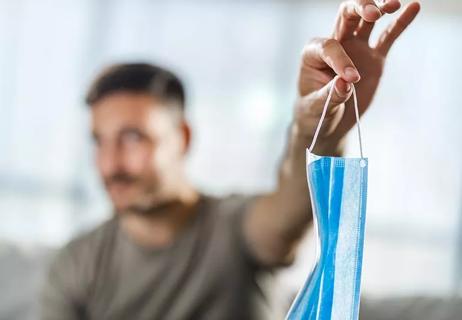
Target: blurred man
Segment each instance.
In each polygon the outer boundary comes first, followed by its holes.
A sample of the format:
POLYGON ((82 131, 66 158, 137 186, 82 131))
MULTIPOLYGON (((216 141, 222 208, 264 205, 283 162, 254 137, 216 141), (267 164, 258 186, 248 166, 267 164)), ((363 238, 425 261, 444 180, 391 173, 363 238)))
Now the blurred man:
POLYGON ((401 5, 398 0, 390 0, 378 7, 372 0, 356 0, 342 3, 332 38, 312 40, 303 51, 298 87, 299 95, 296 105, 285 157, 280 169, 278 185, 272 193, 249 197, 235 196, 215 198, 201 194, 188 180, 184 172, 185 158, 191 139, 190 128, 184 116, 185 96, 183 86, 176 76, 164 69, 146 64, 126 64, 113 66, 102 73, 90 88, 87 99, 91 111, 97 165, 115 209, 114 217, 93 231, 73 241, 61 251, 51 268, 48 284, 44 290, 42 318, 46 320, 61 319, 269 319, 273 316, 265 306, 265 297, 256 280, 258 275, 292 262, 297 244, 312 221, 305 172, 305 148, 310 143, 328 92, 328 83, 336 74, 340 75, 316 153, 340 156, 344 137, 356 121, 349 100, 355 82, 362 114, 368 108, 377 89, 387 53, 393 43, 420 11, 417 3, 411 3, 383 34, 376 45, 371 46, 368 40, 375 22, 384 14, 397 11, 401 5))

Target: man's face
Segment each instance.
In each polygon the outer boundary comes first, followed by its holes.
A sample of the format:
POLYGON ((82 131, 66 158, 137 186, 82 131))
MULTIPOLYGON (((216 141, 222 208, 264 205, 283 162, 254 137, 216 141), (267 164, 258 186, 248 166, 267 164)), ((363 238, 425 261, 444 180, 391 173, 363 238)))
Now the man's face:
POLYGON ((176 188, 183 169, 183 160, 188 141, 187 126, 179 116, 173 112, 171 106, 164 106, 161 102, 146 94, 123 92, 119 92, 107 96, 96 102, 91 108, 93 132, 96 148, 96 160, 98 169, 104 181, 105 187, 117 211, 122 212, 128 210, 147 210, 163 201, 176 188))

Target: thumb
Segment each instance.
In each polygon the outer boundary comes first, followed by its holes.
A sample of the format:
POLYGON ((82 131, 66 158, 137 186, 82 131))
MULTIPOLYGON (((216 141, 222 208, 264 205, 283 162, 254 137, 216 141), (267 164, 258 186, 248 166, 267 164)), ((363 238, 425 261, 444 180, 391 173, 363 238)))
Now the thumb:
POLYGON ((327 84, 322 88, 314 93, 317 97, 316 101, 313 107, 313 111, 317 111, 321 114, 327 102, 327 111, 326 115, 330 115, 334 113, 338 110, 338 106, 346 102, 350 97, 352 93, 352 84, 347 82, 337 75, 334 79, 327 84))
POLYGON ((350 97, 353 91, 352 85, 338 76, 336 77, 320 89, 315 91, 304 97, 301 97, 298 104, 297 103, 296 121, 299 125, 299 132, 308 137, 312 137, 321 119, 324 108, 328 100, 328 102, 325 117, 322 124, 321 131, 323 135, 328 134, 334 131, 342 118, 344 110, 343 105, 350 97))
POLYGON ((346 102, 351 97, 352 91, 352 84, 346 81, 339 76, 336 77, 320 89, 313 92, 306 96, 301 98, 301 107, 306 110, 302 113, 307 113, 313 116, 321 116, 326 103, 328 102, 326 117, 335 114, 338 110, 340 105, 346 102))

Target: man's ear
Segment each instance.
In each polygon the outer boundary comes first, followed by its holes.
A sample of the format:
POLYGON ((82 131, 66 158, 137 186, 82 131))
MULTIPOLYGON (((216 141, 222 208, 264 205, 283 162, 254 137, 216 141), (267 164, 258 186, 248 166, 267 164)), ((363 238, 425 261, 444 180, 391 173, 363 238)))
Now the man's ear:
POLYGON ((182 134, 184 143, 183 146, 183 154, 186 154, 189 150, 191 142, 192 135, 191 128, 187 122, 188 121, 182 120, 180 129, 181 129, 182 134))

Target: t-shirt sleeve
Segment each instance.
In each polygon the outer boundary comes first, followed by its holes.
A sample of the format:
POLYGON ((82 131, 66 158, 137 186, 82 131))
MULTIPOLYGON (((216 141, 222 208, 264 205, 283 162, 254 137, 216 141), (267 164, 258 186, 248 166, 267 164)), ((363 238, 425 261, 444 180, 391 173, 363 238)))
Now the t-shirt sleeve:
POLYGON ((40 320, 75 320, 83 318, 83 311, 81 302, 82 292, 82 281, 79 282, 77 278, 77 267, 68 246, 59 252, 50 266, 47 278, 41 293, 40 310, 40 320))

